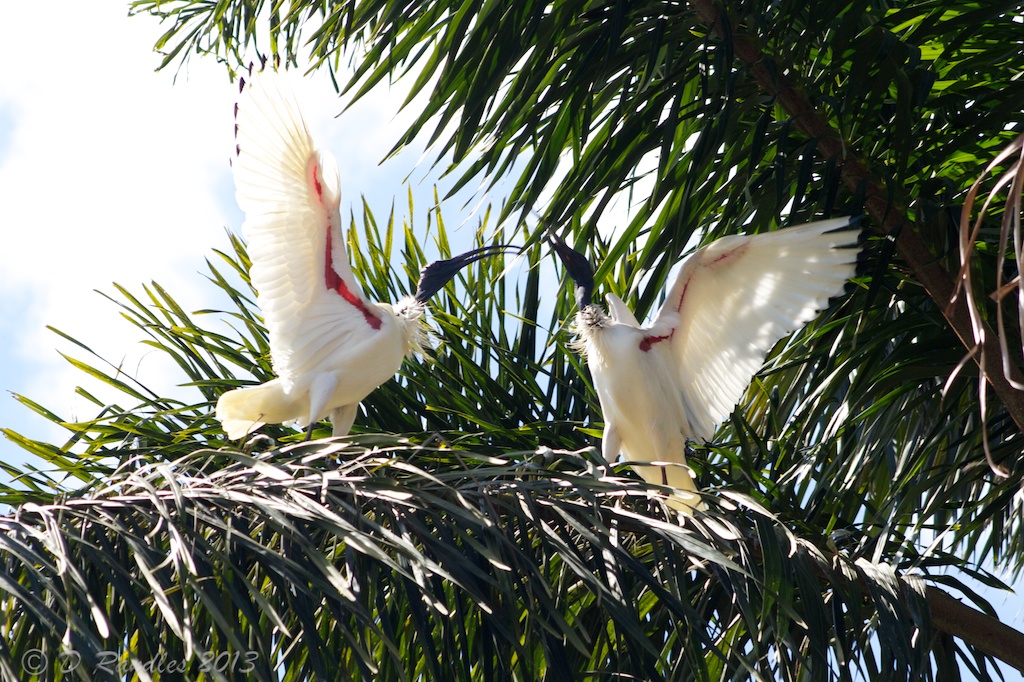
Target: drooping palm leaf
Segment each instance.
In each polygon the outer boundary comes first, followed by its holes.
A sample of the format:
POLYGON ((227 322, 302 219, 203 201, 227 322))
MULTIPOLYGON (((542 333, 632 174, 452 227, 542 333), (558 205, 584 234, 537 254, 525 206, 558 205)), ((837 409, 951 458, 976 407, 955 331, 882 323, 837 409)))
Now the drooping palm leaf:
MULTIPOLYGON (((25 442, 59 471, 75 472, 88 486, 11 493, 8 543, 1 547, 10 635, 5 662, 14 667, 29 650, 42 649, 57 661, 81 654, 85 665, 106 666, 111 652, 131 652, 142 667, 150 658, 189 659, 195 674, 206 656, 257 657, 256 675, 299 680, 342 661, 343 676, 389 679, 529 679, 609 669, 658 677, 709 679, 723 675, 845 677, 844 660, 871 672, 896 668, 906 675, 929 674, 928 656, 958 657, 972 666, 987 666, 982 650, 928 637, 928 614, 896 576, 912 571, 960 587, 943 569, 974 565, 937 547, 926 552, 907 541, 920 526, 919 512, 864 495, 857 461, 835 456, 866 417, 837 422, 836 432, 820 433, 822 420, 852 402, 842 368, 854 321, 839 310, 805 333, 805 341, 786 354, 803 359, 762 378, 777 385, 749 422, 740 412, 717 444, 693 458, 726 513, 680 527, 629 470, 604 476, 592 449, 575 454, 556 448, 586 444, 585 422, 564 417, 588 409, 580 372, 568 362, 558 321, 568 303, 563 294, 550 322, 538 319, 537 252, 521 283, 498 279, 502 264, 479 262, 460 281, 461 292, 432 313, 440 338, 433 363, 409 362, 400 376, 370 396, 359 430, 405 432, 407 437, 362 435, 353 443, 308 443, 265 449, 302 436, 287 427, 268 427, 241 452, 226 442, 210 412, 218 392, 268 372, 266 339, 244 279, 247 267, 243 244, 232 238, 233 255, 222 253, 209 278, 236 309, 187 314, 156 284, 146 289, 148 300, 119 287, 124 319, 149 333, 151 347, 176 359, 184 382, 198 388, 196 402, 162 399, 130 378, 75 361, 89 376, 107 377, 131 407, 106 404, 95 420, 66 425, 73 435, 65 447, 25 442), (507 325, 499 310, 516 303, 522 321, 507 325), (408 438, 450 442, 444 449, 414 447, 408 438), (61 659, 59 642, 71 624, 70 651, 61 659)), ((382 231, 368 211, 363 226, 350 232, 368 292, 384 298, 396 295, 395 282, 412 281, 394 271, 395 220, 382 231)), ((426 251, 415 234, 433 235, 443 255, 448 238, 437 213, 421 231, 405 227, 402 260, 415 273, 426 251)), ((885 391, 870 403, 906 421, 904 403, 918 399, 915 390, 885 391)))
MULTIPOLYGON (((431 325, 436 329, 435 348, 426 357, 406 362, 398 376, 365 399, 355 430, 400 433, 422 440, 440 435, 466 443, 533 447, 541 436, 550 447, 579 446, 580 434, 574 430, 589 418, 589 401, 560 332, 560 312, 539 308, 540 253, 535 249, 505 276, 506 263, 500 259, 481 261, 459 275, 456 295, 441 298, 430 307, 431 325)), ((4 433, 63 473, 80 477, 79 485, 99 481, 119 463, 126 448, 137 454, 159 450, 161 458, 177 457, 201 447, 227 444, 211 409, 220 394, 229 388, 270 379, 269 346, 247 277, 249 262, 242 241, 229 235, 231 251, 216 251, 217 261, 207 261, 212 298, 223 300, 224 308, 187 313, 157 282, 144 287, 142 297, 117 284, 117 297, 107 296, 119 307, 123 318, 146 336, 145 344, 172 359, 180 372, 182 386, 197 388, 187 398, 167 399, 128 373, 124 368, 96 356, 86 343, 56 331, 85 354, 85 359, 68 356, 69 361, 117 397, 108 403, 80 388, 80 392, 98 406, 96 418, 72 424, 27 397, 17 396, 27 407, 70 430, 71 437, 62 447, 27 440, 11 428, 4 433)), ((353 216, 349 234, 354 267, 371 299, 394 300, 412 288, 430 250, 449 258, 448 236, 438 209, 430 213, 415 231, 409 221, 399 226, 393 213, 382 226, 365 205, 361 227, 353 216)), ((285 442, 303 437, 293 428, 270 425, 260 431, 285 442)), ((7 502, 26 500, 22 491, 10 490, 7 502)), ((52 495, 67 491, 54 483, 52 495)), ((551 279, 550 261, 543 276, 551 279)))
MULTIPOLYGON (((820 156, 818 140, 763 82, 783 73, 840 149, 859 159, 888 204, 913 218, 912 228, 941 268, 956 273, 955 226, 961 194, 1021 127, 1019 2, 720 3, 708 21, 691 9, 711 3, 643 2, 478 3, 297 2, 263 9, 263 2, 138 1, 133 8, 166 16, 168 63, 197 48, 241 63, 248 44, 268 25, 271 43, 257 47, 291 59, 306 47, 330 69, 339 67, 343 45, 361 48, 351 93, 408 70, 433 96, 405 140, 420 130, 464 165, 453 167, 462 184, 479 174, 519 173, 519 181, 501 215, 525 215, 544 194, 543 224, 571 230, 601 265, 598 282, 628 298, 641 315, 656 305, 671 267, 693 239, 862 209, 868 184, 852 183, 835 156, 820 156), (615 196, 635 190, 632 218, 610 238, 597 228, 615 196)), ((976 643, 912 640, 916 621, 894 605, 892 571, 961 569, 993 582, 977 565, 990 560, 1019 576, 1024 568, 1019 430, 1001 404, 987 412, 991 457, 1012 474, 1003 480, 986 464, 973 364, 943 390, 966 350, 906 256, 882 240, 872 246, 873 266, 854 293, 780 348, 729 424, 691 459, 703 484, 769 510, 735 520, 750 554, 730 558, 746 575, 712 560, 684 582, 642 570, 698 551, 695 547, 630 544, 635 560, 610 551, 634 572, 612 572, 638 611, 614 610, 624 602, 614 595, 577 606, 577 587, 563 589, 567 623, 584 617, 597 642, 567 664, 594 665, 611 660, 634 675, 705 679, 765 675, 849 678, 848 660, 876 679, 919 668, 927 646, 937 670, 956 664, 989 676, 976 643), (815 568, 798 571, 800 550, 872 568, 863 603, 815 568), (655 584, 668 585, 680 604, 663 610, 655 584), (625 637, 645 633, 646 645, 625 637)), ((400 431, 421 443, 434 431, 451 445, 506 458, 540 444, 577 450, 600 425, 585 378, 558 331, 571 310, 563 295, 555 302, 540 270, 551 265, 535 251, 528 256, 538 265, 515 287, 482 270, 468 272, 465 293, 439 306, 435 318, 443 339, 435 366, 413 363, 366 402, 365 429, 400 431), (523 319, 521 327, 496 320, 500 310, 523 319)), ((121 397, 93 422, 71 427, 77 449, 25 442, 57 468, 100 487, 112 462, 138 457, 138 466, 182 458, 221 442, 208 403, 223 387, 267 374, 265 341, 243 283, 228 293, 238 334, 189 319, 155 286, 125 308, 174 354, 205 396, 191 405, 167 400, 117 375, 121 397)), ((366 289, 388 300, 422 262, 421 229, 382 229, 370 218, 364 234, 366 289), (411 272, 394 273, 391 260, 406 261, 411 272)), ((517 670, 563 672, 554 654, 580 648, 532 601, 530 650, 516 651, 517 670)), ((428 630, 465 645, 483 626, 472 616, 462 638, 455 618, 432 620, 410 605, 410 635, 397 634, 427 678, 443 644, 426 645, 428 630)), ((601 564, 584 580, 574 544, 554 539, 581 535, 571 511, 551 524, 555 566, 600 595, 601 564)), ((981 276, 993 281, 999 230, 982 227, 977 244, 981 276)), ((11 501, 52 501, 61 484, 37 477, 31 492, 9 491, 11 501)), ((408 604, 433 604, 441 586, 402 582, 408 604)), ((609 519, 586 517, 598 546, 613 535, 609 519)), ((342 658, 360 655, 363 639, 348 639, 331 652, 342 658)), ((234 472, 231 450, 207 460, 234 472)), ((624 472, 616 490, 638 491, 636 479, 624 472)), ((503 603, 518 606, 519 584, 512 583, 503 603)), ((240 250, 226 268, 245 274, 240 250)), ((267 434, 285 443, 294 433, 271 428, 267 434)))
MULTIPOLYGON (((413 90, 430 92, 429 104, 398 144, 420 134, 434 140, 438 158, 454 157, 460 185, 481 173, 492 180, 512 171, 520 175, 502 215, 525 214, 551 189, 542 213, 545 226, 569 226, 594 244, 612 198, 639 186, 629 224, 620 226, 596 275, 622 294, 628 292, 640 316, 654 308, 673 265, 697 233, 705 240, 743 229, 863 210, 869 190, 880 193, 887 212, 911 217, 904 230, 916 239, 910 267, 888 243, 877 246, 878 265, 849 309, 861 311, 842 334, 852 357, 814 371, 841 383, 836 366, 866 370, 839 393, 808 387, 820 410, 806 413, 808 433, 844 434, 841 469, 862 473, 837 479, 852 484, 839 495, 893 500, 905 528, 943 525, 952 544, 964 551, 978 547, 1019 576, 1024 567, 1018 532, 996 535, 989 531, 1021 527, 1022 509, 1014 494, 1021 484, 1019 414, 996 402, 987 413, 995 463, 1012 474, 1001 482, 976 464, 986 459, 979 425, 965 415, 950 422, 947 408, 979 399, 960 383, 946 399, 939 389, 968 350, 943 318, 948 306, 923 289, 920 268, 940 267, 949 286, 958 267, 954 245, 960 195, 1021 127, 1019 2, 839 2, 820 7, 790 1, 778 3, 645 1, 536 3, 414 2, 399 6, 378 0, 333 3, 297 2, 269 23, 274 49, 289 60, 305 51, 334 69, 348 47, 358 56, 348 90, 359 95, 389 77, 412 72, 413 90), (838 156, 823 156, 801 125, 812 115, 831 145, 862 164, 863 181, 852 183, 838 156), (797 115, 762 86, 784 78, 809 111, 797 115), (971 507, 971 523, 949 523, 957 499, 971 507), (871 419, 870 438, 858 442, 859 426, 838 421, 871 419), (868 378, 881 373, 893 390, 881 393, 868 378), (896 468, 891 452, 915 461, 896 468), (891 362, 877 369, 860 363, 891 362)), ((157 3, 141 0, 133 6, 169 20, 163 48, 211 51, 228 57, 255 39, 260 3, 221 3, 216 12, 190 0, 157 3)), ((830 353, 834 332, 807 349, 812 356, 830 353)), ((997 249, 997 232, 983 229, 978 239, 997 249)), ((761 382, 769 393, 775 377, 761 382)))
POLYGON ((506 452, 502 457, 413 446, 400 439, 366 435, 344 443, 302 443, 248 455, 201 450, 171 462, 124 466, 96 494, 46 505, 24 505, 16 516, 0 519, 7 638, 0 665, 17 677, 24 652, 39 648, 57 662, 61 651, 81 655, 81 665, 93 671, 111 666, 111 651, 140 669, 151 659, 189 660, 187 678, 196 678, 204 660, 233 662, 236 679, 478 679, 602 679, 626 671, 650 679, 715 679, 736 675, 767 679, 848 679, 852 671, 834 663, 848 660, 868 674, 883 669, 908 680, 926 672, 932 634, 920 582, 902 580, 892 567, 846 556, 797 536, 750 498, 735 492, 721 498, 725 512, 680 527, 639 483, 626 488, 615 475, 598 476, 591 461, 566 451, 506 452))

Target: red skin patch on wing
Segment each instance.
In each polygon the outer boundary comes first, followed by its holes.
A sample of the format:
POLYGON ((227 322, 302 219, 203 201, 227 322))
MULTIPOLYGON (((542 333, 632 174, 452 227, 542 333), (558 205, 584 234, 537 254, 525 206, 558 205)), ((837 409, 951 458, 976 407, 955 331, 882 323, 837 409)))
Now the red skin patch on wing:
MULTIPOLYGON (((671 340, 675 332, 674 328, 669 334, 660 336, 645 336, 641 341, 639 345, 639 349, 644 352, 649 352, 654 344, 666 340, 671 340)), ((688 279, 685 284, 678 303, 676 306, 676 312, 678 313, 682 306, 690 281, 688 279)))
MULTIPOLYGON (((375 330, 379 330, 382 325, 381 319, 371 311, 364 301, 352 292, 333 267, 332 236, 333 227, 328 220, 326 235, 325 264, 325 284, 328 289, 336 292, 346 301, 355 307, 362 313, 367 324, 375 330)), ((322 186, 318 172, 318 167, 314 165, 312 179, 318 202, 323 206, 322 186)))
MULTIPOLYGON (((749 244, 745 242, 721 254, 714 258, 701 263, 700 267, 712 268, 719 267, 725 262, 743 254, 747 249, 749 244)), ((659 336, 645 336, 641 341, 639 345, 639 349, 644 352, 648 352, 655 343, 667 340, 671 340, 674 335, 674 328, 670 334, 659 336)), ((690 284, 689 278, 684 285, 683 290, 675 307, 676 314, 680 312, 690 284)))
POLYGON ((645 336, 641 341, 639 345, 639 349, 644 352, 648 352, 654 344, 666 340, 670 340, 674 334, 674 330, 672 333, 660 336, 645 336))
POLYGON ((318 201, 322 205, 324 204, 323 200, 322 191, 322 186, 321 182, 319 178, 319 167, 315 164, 313 168, 313 177, 312 177, 318 201))
POLYGON ((328 230, 326 242, 325 273, 325 283, 328 289, 337 292, 342 298, 355 307, 362 313, 366 322, 375 330, 379 330, 382 325, 381 319, 375 315, 361 299, 349 290, 344 280, 338 275, 333 266, 331 232, 328 230))
POLYGON ((675 312, 678 314, 680 311, 684 300, 686 296, 686 293, 690 284, 690 279, 688 278, 683 288, 683 291, 681 292, 679 300, 675 308, 675 312))
POLYGON ((721 254, 715 258, 702 264, 705 267, 713 267, 721 265, 725 261, 741 255, 749 248, 749 242, 744 242, 721 254))

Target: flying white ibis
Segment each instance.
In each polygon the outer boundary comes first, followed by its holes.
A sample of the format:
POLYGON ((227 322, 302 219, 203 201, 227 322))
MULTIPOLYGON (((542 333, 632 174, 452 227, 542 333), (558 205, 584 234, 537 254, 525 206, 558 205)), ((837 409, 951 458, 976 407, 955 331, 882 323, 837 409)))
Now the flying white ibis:
POLYGON ((618 461, 620 453, 627 461, 652 463, 633 466, 647 481, 676 488, 668 503, 684 512, 703 508, 685 459, 686 440, 711 439, 718 425, 731 413, 755 373, 763 366, 767 352, 783 337, 813 319, 832 297, 839 295, 855 272, 858 253, 858 218, 841 218, 755 235, 722 237, 688 257, 651 324, 643 327, 622 300, 610 293, 606 298, 611 316, 592 303, 593 271, 586 258, 552 234, 553 245, 576 286, 578 347, 587 358, 605 421, 601 451, 608 462, 618 461))
POLYGON ((279 74, 268 71, 257 75, 248 85, 243 82, 236 110, 237 157, 233 164, 237 203, 246 215, 243 229, 252 263, 250 275, 269 334, 272 365, 277 378, 257 386, 241 388, 224 393, 217 402, 216 415, 230 439, 242 438, 265 423, 294 422, 308 426, 307 439, 317 421, 330 416, 335 437, 349 433, 360 401, 397 372, 405 356, 421 351, 426 340, 423 313, 426 301, 467 264, 509 247, 484 247, 448 260, 434 262, 423 269, 416 294, 393 305, 368 301, 358 285, 349 264, 340 214, 340 183, 337 163, 329 153, 317 151, 294 97, 279 74))

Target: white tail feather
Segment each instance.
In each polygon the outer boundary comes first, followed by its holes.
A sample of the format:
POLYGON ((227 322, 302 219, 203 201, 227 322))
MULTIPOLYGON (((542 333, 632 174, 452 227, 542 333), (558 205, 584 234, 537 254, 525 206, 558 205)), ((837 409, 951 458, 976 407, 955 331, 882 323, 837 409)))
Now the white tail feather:
POLYGON ((231 390, 221 395, 216 406, 216 417, 220 420, 229 439, 239 439, 256 430, 265 423, 281 423, 306 417, 293 399, 285 393, 279 380, 274 380, 261 385, 231 390))

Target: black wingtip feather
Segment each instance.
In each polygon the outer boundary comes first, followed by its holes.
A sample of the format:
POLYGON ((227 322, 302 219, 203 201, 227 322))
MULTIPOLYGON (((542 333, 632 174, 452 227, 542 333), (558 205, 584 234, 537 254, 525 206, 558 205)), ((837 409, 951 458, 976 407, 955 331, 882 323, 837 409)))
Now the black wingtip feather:
POLYGON ((827 234, 843 232, 859 231, 861 234, 858 239, 858 242, 863 241, 865 232, 867 228, 865 221, 865 216, 861 214, 849 217, 848 222, 823 233, 827 234))
POLYGON ((862 214, 850 217, 846 225, 836 228, 829 232, 848 232, 857 231, 856 239, 849 244, 838 248, 843 249, 858 249, 855 261, 855 276, 846 282, 841 294, 828 300, 830 304, 853 293, 859 287, 853 280, 869 274, 875 270, 877 260, 873 249, 869 247, 868 239, 870 235, 866 216, 862 214))

